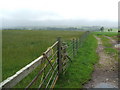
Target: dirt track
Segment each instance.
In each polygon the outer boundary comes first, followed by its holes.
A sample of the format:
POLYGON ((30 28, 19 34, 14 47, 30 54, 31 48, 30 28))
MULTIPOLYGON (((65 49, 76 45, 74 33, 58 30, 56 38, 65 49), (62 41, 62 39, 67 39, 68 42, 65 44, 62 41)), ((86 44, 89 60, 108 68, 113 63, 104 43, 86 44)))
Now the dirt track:
MULTIPOLYGON (((86 84, 85 84, 84 88, 118 88, 118 64, 116 60, 112 57, 104 52, 104 46, 102 44, 101 39, 96 36, 95 37, 98 41, 98 47, 96 52, 98 53, 99 57, 99 62, 95 65, 95 69, 92 75, 92 79, 86 84)), ((111 42, 113 42, 112 40, 111 42)))

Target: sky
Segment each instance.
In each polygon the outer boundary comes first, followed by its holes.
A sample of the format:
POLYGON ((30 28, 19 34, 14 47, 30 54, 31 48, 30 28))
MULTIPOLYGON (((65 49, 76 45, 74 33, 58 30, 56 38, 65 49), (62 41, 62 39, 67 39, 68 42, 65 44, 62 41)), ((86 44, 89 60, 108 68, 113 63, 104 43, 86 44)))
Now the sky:
POLYGON ((2 24, 3 28, 5 26, 24 26, 28 25, 47 26, 54 26, 65 25, 69 26, 88 25, 94 25, 113 26, 117 26, 118 18, 118 1, 120 0, 2 0, 0 3, 0 19, 2 20, 2 24))

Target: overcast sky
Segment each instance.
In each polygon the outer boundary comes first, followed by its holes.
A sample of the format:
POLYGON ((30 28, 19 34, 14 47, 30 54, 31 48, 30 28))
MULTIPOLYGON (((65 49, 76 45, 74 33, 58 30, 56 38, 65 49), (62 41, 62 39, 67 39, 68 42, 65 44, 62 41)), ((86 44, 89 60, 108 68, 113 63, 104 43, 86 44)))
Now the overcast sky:
POLYGON ((2 0, 0 3, 0 18, 2 18, 2 22, 3 26, 12 26, 37 25, 47 26, 48 25, 70 25, 96 25, 115 26, 117 25, 118 17, 118 1, 120 0, 2 0))

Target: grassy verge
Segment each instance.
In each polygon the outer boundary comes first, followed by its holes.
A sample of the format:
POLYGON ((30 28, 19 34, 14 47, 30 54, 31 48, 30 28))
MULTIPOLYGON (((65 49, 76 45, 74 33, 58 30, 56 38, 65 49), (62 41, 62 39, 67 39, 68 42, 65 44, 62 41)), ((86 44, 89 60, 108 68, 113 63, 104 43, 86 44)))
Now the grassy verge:
POLYGON ((92 36, 94 35, 89 35, 83 44, 83 45, 79 50, 78 55, 73 61, 68 68, 67 72, 63 75, 61 77, 57 82, 55 88, 82 88, 84 83, 85 83, 91 78, 91 74, 92 74, 94 68, 94 64, 96 63, 98 59, 98 55, 96 53, 97 44, 97 40, 92 36))

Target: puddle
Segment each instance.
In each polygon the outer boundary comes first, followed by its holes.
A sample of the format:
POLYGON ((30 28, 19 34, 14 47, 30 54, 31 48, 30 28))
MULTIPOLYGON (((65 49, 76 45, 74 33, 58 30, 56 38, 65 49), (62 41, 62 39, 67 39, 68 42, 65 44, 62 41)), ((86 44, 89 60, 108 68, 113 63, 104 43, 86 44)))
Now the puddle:
POLYGON ((99 83, 101 84, 97 84, 94 88, 118 88, 116 86, 106 83, 99 83))

